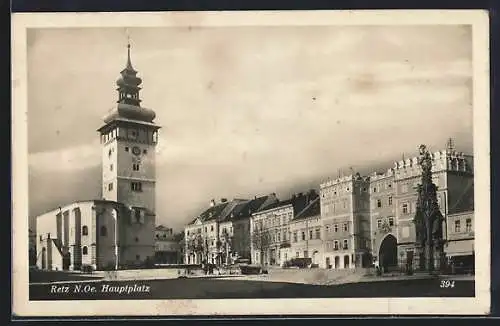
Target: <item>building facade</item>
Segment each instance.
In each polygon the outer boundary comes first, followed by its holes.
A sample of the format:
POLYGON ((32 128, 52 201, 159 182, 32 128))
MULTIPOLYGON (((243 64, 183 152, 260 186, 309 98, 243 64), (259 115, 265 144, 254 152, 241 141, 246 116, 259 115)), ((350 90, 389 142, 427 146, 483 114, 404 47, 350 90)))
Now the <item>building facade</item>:
POLYGON ((311 263, 319 267, 323 267, 324 258, 323 257, 324 253, 323 236, 323 228, 320 211, 320 198, 316 197, 302 212, 300 212, 289 222, 290 226, 291 237, 290 241, 291 245, 290 249, 291 257, 284 256, 284 262, 292 258, 311 258, 311 263))
MULTIPOLYGON (((439 208, 444 218, 443 233, 443 238, 447 243, 449 239, 447 232, 449 228, 450 215, 465 212, 471 212, 474 208, 474 182, 472 157, 456 152, 451 148, 432 153, 432 174, 433 182, 437 187, 437 197, 439 208)), ((404 262, 408 259, 413 260, 416 267, 424 260, 415 256, 415 227, 413 221, 416 212, 417 192, 417 187, 421 180, 421 170, 417 163, 417 157, 394 163, 394 172, 396 212, 397 244, 398 261, 404 262)), ((383 243, 380 245, 387 255, 394 251, 393 246, 382 247, 383 243)), ((453 255, 452 248, 444 252, 453 255)))
POLYGON ((174 233, 172 228, 168 228, 162 225, 160 225, 155 228, 155 236, 154 240, 155 244, 155 263, 160 264, 175 264, 182 263, 183 257, 181 253, 181 244, 178 238, 174 233))
POLYGON ((324 267, 329 268, 342 269, 366 266, 371 263, 370 250, 370 221, 369 198, 369 180, 357 174, 342 177, 322 183, 320 186, 321 208, 321 216, 324 232, 325 245, 324 254, 324 267))
POLYGON ((37 248, 37 265, 44 269, 79 269, 86 265, 91 265, 94 269, 125 268, 132 266, 140 266, 153 259, 154 255, 155 203, 155 149, 158 139, 158 126, 154 123, 155 115, 154 111, 141 106, 139 95, 141 80, 132 66, 130 55, 130 45, 128 45, 127 62, 117 82, 118 99, 116 107, 104 118, 104 125, 97 130, 100 134, 102 155, 102 193, 99 200, 81 201, 53 210, 36 218, 37 248))
POLYGON ((37 218, 37 268, 48 270, 79 270, 86 265, 98 270, 107 269, 114 269, 140 266, 146 260, 153 258, 154 243, 149 231, 154 227, 154 215, 146 210, 128 207, 121 203, 104 200, 92 200, 74 203, 43 214, 37 218))
POLYGON ((315 199, 318 197, 317 191, 311 190, 305 194, 301 193, 293 195, 291 199, 284 201, 280 201, 266 208, 252 214, 250 221, 251 255, 252 263, 264 265, 281 265, 292 256, 290 240, 292 235, 289 222, 315 199))
POLYGON ((214 264, 229 264, 239 258, 250 258, 250 250, 251 244, 249 228, 250 228, 250 217, 252 212, 259 211, 278 201, 274 193, 266 196, 256 197, 252 200, 244 199, 233 199, 232 201, 222 198, 218 204, 214 199, 210 203, 210 207, 201 214, 185 227, 185 262, 188 264, 200 264, 203 262, 214 264))

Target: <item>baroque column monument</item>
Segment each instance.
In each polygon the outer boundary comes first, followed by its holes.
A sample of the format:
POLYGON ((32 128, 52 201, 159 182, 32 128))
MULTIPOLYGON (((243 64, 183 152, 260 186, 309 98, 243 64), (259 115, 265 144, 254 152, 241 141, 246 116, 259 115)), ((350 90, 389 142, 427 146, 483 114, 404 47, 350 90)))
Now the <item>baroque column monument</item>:
POLYGON ((425 145, 419 145, 419 152, 420 156, 418 162, 422 170, 421 181, 417 188, 418 194, 416 209, 416 213, 413 221, 415 225, 416 237, 416 246, 421 268, 430 273, 440 269, 443 255, 443 239, 442 224, 444 219, 439 209, 436 192, 437 187, 432 180, 432 157, 425 145))

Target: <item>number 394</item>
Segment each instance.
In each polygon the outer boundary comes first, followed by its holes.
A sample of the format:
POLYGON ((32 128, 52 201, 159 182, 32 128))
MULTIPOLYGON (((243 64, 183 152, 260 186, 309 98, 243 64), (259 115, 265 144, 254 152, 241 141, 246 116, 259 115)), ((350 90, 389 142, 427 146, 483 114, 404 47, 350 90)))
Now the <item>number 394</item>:
POLYGON ((454 288, 455 284, 455 281, 451 280, 441 280, 440 285, 441 288, 454 288))

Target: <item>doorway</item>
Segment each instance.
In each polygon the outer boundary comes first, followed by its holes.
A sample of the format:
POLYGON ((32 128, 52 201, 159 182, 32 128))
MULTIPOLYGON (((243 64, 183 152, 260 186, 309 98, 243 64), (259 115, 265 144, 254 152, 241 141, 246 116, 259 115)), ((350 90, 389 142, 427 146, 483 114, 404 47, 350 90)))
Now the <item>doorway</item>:
POLYGON ((391 267, 397 266, 397 240, 393 235, 389 234, 383 240, 380 247, 379 252, 379 263, 383 270, 383 271, 387 271, 391 267))

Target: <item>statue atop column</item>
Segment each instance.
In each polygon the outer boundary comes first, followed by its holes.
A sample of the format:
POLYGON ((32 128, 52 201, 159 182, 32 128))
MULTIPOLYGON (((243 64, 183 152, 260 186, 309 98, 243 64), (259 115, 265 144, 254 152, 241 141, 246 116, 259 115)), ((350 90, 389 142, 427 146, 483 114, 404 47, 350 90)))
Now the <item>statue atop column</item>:
POLYGON ((440 260, 442 249, 442 227, 443 217, 439 209, 437 198, 437 187, 432 181, 432 157, 425 145, 420 145, 418 163, 421 168, 421 184, 418 185, 417 191, 418 197, 416 207, 416 213, 413 221, 415 225, 416 239, 416 245, 420 252, 420 257, 424 259, 425 263, 425 270, 431 272, 435 270, 436 264, 440 260))

